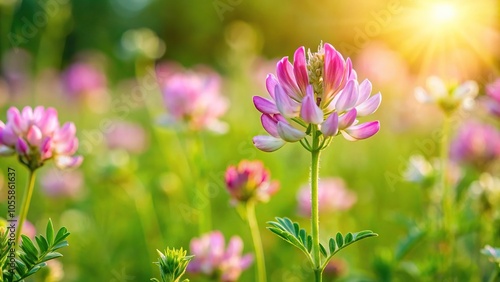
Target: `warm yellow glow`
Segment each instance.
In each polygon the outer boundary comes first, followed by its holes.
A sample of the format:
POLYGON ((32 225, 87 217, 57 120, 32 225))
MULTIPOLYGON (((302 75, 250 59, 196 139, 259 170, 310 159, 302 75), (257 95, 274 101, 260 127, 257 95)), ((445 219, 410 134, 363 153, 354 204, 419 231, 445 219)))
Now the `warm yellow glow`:
MULTIPOLYGON (((393 40, 411 65, 425 78, 431 74, 455 77, 459 79, 470 78, 471 75, 478 75, 481 67, 486 67, 496 72, 498 68, 495 59, 495 53, 498 48, 498 42, 491 36, 493 28, 497 23, 498 19, 497 13, 499 6, 498 0, 416 0, 406 8, 406 12, 397 21, 398 28, 393 40)), ((500 37, 498 33, 494 31, 495 35, 500 37)))
POLYGON ((450 3, 435 3, 431 8, 431 12, 433 20, 437 23, 448 23, 452 21, 456 18, 457 14, 457 8, 453 5, 450 3))

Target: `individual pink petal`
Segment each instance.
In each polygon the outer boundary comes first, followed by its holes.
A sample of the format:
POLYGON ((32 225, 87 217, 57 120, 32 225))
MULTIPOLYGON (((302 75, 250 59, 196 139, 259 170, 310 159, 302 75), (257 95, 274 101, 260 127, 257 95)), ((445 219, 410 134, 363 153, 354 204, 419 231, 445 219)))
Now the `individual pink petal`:
POLYGON ((302 103, 300 115, 301 117, 306 123, 319 124, 324 121, 323 120, 323 112, 316 103, 312 87, 311 85, 307 86, 307 94, 303 100, 302 103))
POLYGON ((295 142, 300 140, 306 136, 306 133, 302 131, 295 128, 289 124, 284 122, 279 121, 277 125, 278 133, 280 137, 284 140, 288 142, 295 142))
POLYGON ((339 112, 343 112, 352 109, 355 105, 358 99, 358 85, 356 80, 352 80, 348 81, 345 87, 339 95, 339 97, 335 105, 335 109, 339 112))
POLYGON ((345 71, 345 62, 341 54, 335 50, 333 46, 327 43, 328 44, 324 44, 324 70, 323 79, 325 96, 323 100, 330 101, 333 97, 338 91, 344 77, 345 71))
POLYGON ((278 114, 279 112, 274 101, 258 96, 254 96, 253 98, 253 102, 255 106, 258 111, 264 114, 278 114))
POLYGON ((350 58, 347 58, 346 61, 346 65, 345 74, 343 82, 340 87, 340 88, 344 87, 348 80, 357 80, 358 78, 357 73, 352 67, 352 62, 350 58))
POLYGON ((31 107, 29 106, 27 106, 23 108, 21 115, 24 120, 29 123, 30 122, 33 120, 33 111, 31 107))
POLYGON ((11 126, 6 126, 0 133, 0 140, 2 144, 9 146, 13 146, 16 144, 18 136, 17 135, 14 131, 11 126))
POLYGON ((357 112, 356 108, 355 108, 340 116, 338 119, 338 126, 339 130, 343 130, 352 125, 355 121, 357 116, 357 112))
POLYGON ((224 256, 226 258, 230 258, 239 256, 243 250, 243 244, 242 239, 236 236, 232 236, 230 240, 227 247, 226 252, 224 256))
POLYGON ((262 125, 266 131, 267 132, 274 137, 279 138, 279 135, 277 129, 277 123, 278 121, 271 116, 266 114, 262 114, 264 115, 261 115, 261 121, 262 125))
POLYGON ((20 134, 24 133, 27 129, 28 124, 21 116, 21 114, 17 108, 13 107, 12 107, 8 109, 7 114, 8 123, 11 127, 11 128, 16 134, 20 134))
POLYGON ((381 103, 382 97, 380 92, 371 97, 367 100, 356 107, 358 116, 365 116, 369 115, 373 113, 377 110, 381 103))
POLYGON ((366 101, 369 97, 372 91, 372 86, 371 82, 367 79, 364 80, 364 81, 360 83, 358 88, 359 90, 359 96, 355 106, 357 106, 361 104, 366 101))
POLYGON ((267 152, 271 152, 275 151, 279 149, 286 144, 286 142, 280 138, 276 138, 272 136, 255 136, 253 139, 253 143, 255 147, 262 151, 267 152))
POLYGON ((45 108, 42 106, 37 106, 33 111, 33 122, 36 124, 38 124, 43 117, 45 112, 45 108))
POLYGON ((305 48, 302 46, 297 49, 294 55, 294 62, 293 64, 294 68, 293 68, 296 81, 299 88, 302 93, 306 93, 306 89, 309 84, 308 74, 307 70, 305 54, 305 48))
POLYGON ((342 131, 343 136, 348 140, 352 141, 366 139, 373 136, 374 135, 378 132, 380 128, 380 124, 379 121, 371 121, 373 122, 369 122, 353 126, 352 126, 344 131, 342 131))
POLYGON ((74 157, 67 156, 61 155, 63 156, 59 156, 55 157, 55 164, 58 168, 63 169, 67 169, 79 167, 83 160, 83 158, 82 156, 78 156, 74 157))
POLYGON ((268 92, 273 99, 275 99, 275 88, 278 83, 278 81, 276 77, 272 74, 268 74, 266 78, 266 88, 268 92))
POLYGON ((46 136, 48 135, 52 135, 59 126, 57 114, 57 111, 53 108, 47 108, 39 123, 38 124, 39 127, 42 132, 42 134, 46 136))
POLYGON ((21 155, 25 156, 29 154, 29 147, 27 143, 23 138, 19 137, 16 144, 16 151, 17 151, 19 155, 21 155))
POLYGON ((65 141, 75 137, 76 132, 76 128, 73 122, 67 122, 57 131, 54 137, 54 141, 57 142, 65 141))
POLYGON ((252 264, 253 260, 253 256, 250 254, 246 254, 248 255, 245 255, 241 258, 239 267, 243 270, 247 268, 252 264))
POLYGON ((57 154, 67 155, 71 155, 75 153, 78 147, 78 140, 77 138, 73 138, 63 143, 56 144, 54 149, 57 154))
POLYGON ((297 117, 299 112, 299 109, 300 105, 288 96, 280 85, 276 85, 275 90, 276 105, 279 111, 284 117, 289 118, 297 117))
POLYGON ((277 63, 277 69, 276 71, 279 83, 283 88, 284 92, 290 97, 297 101, 302 101, 302 96, 296 82, 293 72, 293 68, 292 64, 288 61, 288 57, 285 57, 277 63))
POLYGON ((29 144, 35 146, 39 146, 42 140, 42 133, 39 128, 35 125, 32 125, 28 130, 26 137, 29 144))
POLYGON ((50 137, 46 137, 42 142, 40 148, 41 156, 42 160, 45 160, 51 158, 52 156, 53 143, 51 138, 50 137))
POLYGON ((329 137, 334 136, 338 134, 339 127, 338 126, 338 114, 335 112, 331 114, 330 115, 321 126, 321 131, 323 135, 329 137))

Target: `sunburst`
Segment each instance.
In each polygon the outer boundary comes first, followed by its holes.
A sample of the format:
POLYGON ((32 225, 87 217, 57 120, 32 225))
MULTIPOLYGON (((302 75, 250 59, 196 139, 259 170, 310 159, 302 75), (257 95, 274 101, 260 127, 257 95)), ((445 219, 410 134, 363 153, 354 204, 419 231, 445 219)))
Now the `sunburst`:
POLYGON ((491 37, 498 37, 497 20, 498 3, 492 0, 462 1, 443 1, 419 0, 406 7, 395 21, 395 35, 392 39, 414 69, 422 76, 433 74, 452 77, 461 79, 473 75, 477 75, 479 68, 486 68, 498 74, 499 70, 495 62, 495 52, 498 48, 491 37))

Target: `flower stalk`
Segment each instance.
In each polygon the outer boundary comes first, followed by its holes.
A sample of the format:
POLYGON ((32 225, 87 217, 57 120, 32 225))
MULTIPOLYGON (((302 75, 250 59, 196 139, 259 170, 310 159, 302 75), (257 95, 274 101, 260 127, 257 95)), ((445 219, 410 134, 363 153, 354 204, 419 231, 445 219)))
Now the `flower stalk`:
POLYGON ((312 126, 312 132, 313 140, 312 138, 311 159, 311 226, 313 241, 313 251, 314 269, 316 281, 321 281, 321 275, 322 271, 321 266, 319 240, 319 210, 318 191, 319 169, 320 153, 321 149, 319 146, 319 139, 317 135, 317 126, 312 126))
POLYGON ((252 200, 246 203, 247 218, 253 242, 256 262, 258 282, 267 282, 266 271, 264 253, 258 223, 256 219, 255 210, 255 204, 252 200))
POLYGON ((19 241, 19 239, 22 233, 22 229, 24 222, 26 219, 30 206, 30 204, 34 188, 35 180, 36 176, 35 174, 35 170, 30 170, 28 181, 27 189, 24 194, 21 207, 20 213, 18 218, 17 227, 15 238, 15 244, 17 245, 19 241))

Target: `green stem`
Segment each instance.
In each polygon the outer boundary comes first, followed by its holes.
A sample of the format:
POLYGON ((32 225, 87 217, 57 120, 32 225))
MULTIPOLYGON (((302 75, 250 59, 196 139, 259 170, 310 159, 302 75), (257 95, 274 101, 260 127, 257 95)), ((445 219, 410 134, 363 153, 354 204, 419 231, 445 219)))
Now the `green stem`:
POLYGON ((27 190, 24 194, 20 213, 17 224, 17 227, 15 239, 16 246, 18 242, 21 235, 23 225, 27 216, 30 205, 31 200, 34 188, 35 180, 35 172, 34 170, 30 170, 27 190))
POLYGON ((489 282, 494 282, 499 275, 500 273, 500 267, 497 267, 493 272, 488 281, 489 282))
POLYGON ((313 268, 315 275, 315 282, 322 282, 322 273, 320 256, 319 237, 319 226, 318 193, 319 167, 320 154, 319 139, 317 135, 317 127, 313 125, 312 130, 312 139, 311 162, 311 219, 313 243, 313 268))
POLYGON ((199 233, 201 235, 211 231, 212 229, 212 224, 211 220, 212 216, 211 197, 208 192, 209 185, 207 173, 207 169, 206 156, 203 137, 201 132, 193 132, 195 133, 193 137, 194 142, 193 161, 193 167, 198 169, 197 173, 197 177, 198 197, 204 200, 200 204, 199 233))
POLYGON ((454 193, 451 188, 448 181, 449 175, 449 155, 450 121, 450 116, 446 114, 443 124, 443 128, 440 152, 441 170, 441 176, 442 202, 442 228, 444 237, 443 241, 448 243, 448 246, 450 254, 450 259, 444 261, 448 261, 448 265, 444 268, 450 270, 450 273, 454 273, 453 269, 454 263, 455 242, 454 225, 454 221, 453 217, 454 211, 454 193))
POLYGON ((253 242, 256 260, 258 282, 267 282, 266 274, 265 261, 263 249, 259 229, 258 223, 256 219, 255 210, 255 205, 253 202, 249 202, 246 204, 247 212, 247 218, 253 242))

